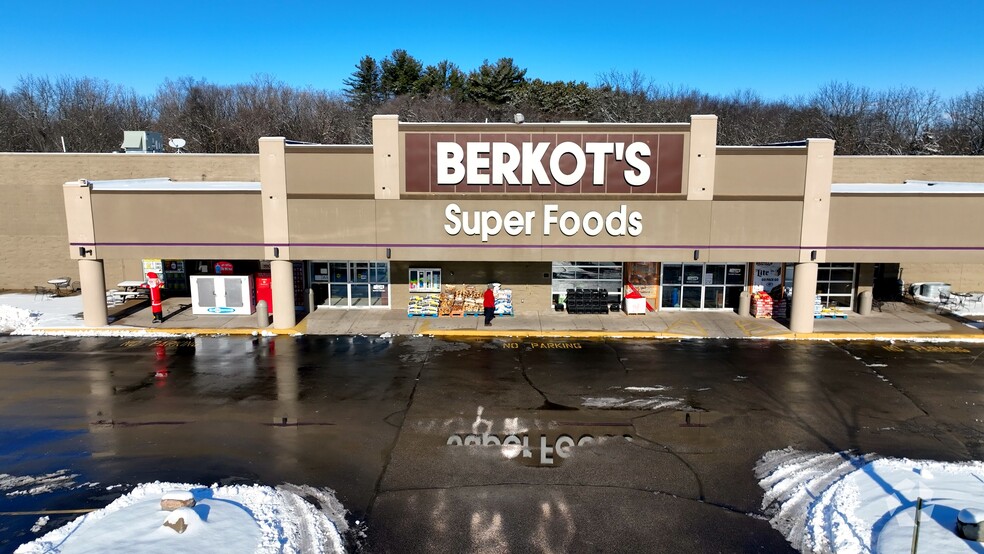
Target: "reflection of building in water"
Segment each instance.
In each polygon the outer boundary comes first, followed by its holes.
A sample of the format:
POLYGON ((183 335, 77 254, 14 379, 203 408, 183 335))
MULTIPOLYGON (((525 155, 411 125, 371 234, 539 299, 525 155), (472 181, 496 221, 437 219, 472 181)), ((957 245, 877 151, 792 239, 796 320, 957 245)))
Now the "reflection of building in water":
POLYGON ((196 391, 204 393, 224 393, 254 384, 257 371, 256 350, 251 339, 240 337, 196 337, 195 342, 195 351, 192 367, 194 374, 193 385, 196 391))
POLYGON ((274 339, 266 338, 261 340, 260 347, 267 357, 267 366, 275 374, 277 397, 274 412, 272 417, 273 423, 271 431, 276 454, 275 459, 277 463, 283 465, 282 475, 295 470, 295 464, 301 440, 299 433, 300 416, 299 411, 299 390, 298 373, 295 355, 296 345, 293 338, 274 339), (277 363, 279 357, 285 363, 277 363))
POLYGON ((114 419, 114 396, 115 390, 112 379, 112 370, 101 356, 92 360, 94 367, 90 368, 87 373, 89 381, 89 395, 86 407, 86 414, 89 424, 90 451, 94 457, 111 456, 117 453, 116 437, 112 427, 114 419))

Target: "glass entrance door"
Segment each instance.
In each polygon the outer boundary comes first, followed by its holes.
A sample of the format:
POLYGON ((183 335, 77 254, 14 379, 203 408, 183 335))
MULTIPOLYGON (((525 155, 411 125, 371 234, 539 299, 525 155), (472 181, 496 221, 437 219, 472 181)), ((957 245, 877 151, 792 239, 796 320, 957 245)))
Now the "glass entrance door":
POLYGON ((312 282, 329 280, 327 293, 322 306, 339 309, 389 308, 389 262, 347 261, 339 262, 312 262, 313 273, 312 282))
POLYGON ((716 263, 708 264, 695 263, 677 264, 664 263, 661 268, 662 276, 660 284, 660 308, 699 309, 731 309, 737 306, 740 293, 745 287, 747 264, 716 263))

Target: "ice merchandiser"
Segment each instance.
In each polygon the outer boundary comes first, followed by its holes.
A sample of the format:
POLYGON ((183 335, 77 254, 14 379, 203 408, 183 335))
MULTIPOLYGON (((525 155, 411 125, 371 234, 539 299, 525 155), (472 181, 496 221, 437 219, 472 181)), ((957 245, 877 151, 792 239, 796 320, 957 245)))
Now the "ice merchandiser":
POLYGON ((190 277, 191 281, 192 305, 192 313, 198 315, 218 314, 229 315, 249 315, 255 312, 255 300, 253 282, 253 276, 218 275, 214 276, 206 275, 195 275, 190 277))

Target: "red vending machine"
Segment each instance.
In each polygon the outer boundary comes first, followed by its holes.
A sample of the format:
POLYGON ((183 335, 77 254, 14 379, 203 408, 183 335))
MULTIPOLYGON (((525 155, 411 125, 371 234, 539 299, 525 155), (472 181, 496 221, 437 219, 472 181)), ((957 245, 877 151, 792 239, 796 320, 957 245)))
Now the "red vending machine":
POLYGON ((262 300, 267 302, 269 313, 273 313, 272 296, 272 281, 270 273, 259 273, 255 275, 255 298, 257 303, 262 300))

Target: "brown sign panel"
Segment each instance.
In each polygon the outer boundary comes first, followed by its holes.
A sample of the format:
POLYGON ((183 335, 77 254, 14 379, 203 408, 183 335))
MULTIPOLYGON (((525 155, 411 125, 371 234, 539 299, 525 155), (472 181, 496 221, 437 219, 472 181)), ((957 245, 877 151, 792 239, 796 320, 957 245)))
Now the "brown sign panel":
POLYGON ((682 194, 684 133, 447 133, 409 132, 405 134, 406 193, 520 193, 550 194, 682 194))

